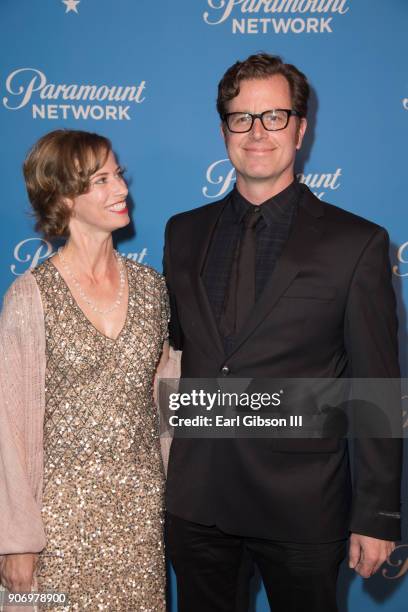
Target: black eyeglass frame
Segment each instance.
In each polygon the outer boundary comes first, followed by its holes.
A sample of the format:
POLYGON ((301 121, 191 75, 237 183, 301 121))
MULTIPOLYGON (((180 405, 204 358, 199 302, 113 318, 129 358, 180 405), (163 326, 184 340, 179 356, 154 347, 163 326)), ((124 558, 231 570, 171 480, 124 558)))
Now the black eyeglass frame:
POLYGON ((270 109, 258 114, 254 114, 247 112, 237 112, 227 113, 223 115, 223 120, 227 127, 230 132, 235 133, 245 133, 250 132, 252 128, 256 119, 260 119, 262 125, 265 130, 270 131, 279 131, 284 129, 288 126, 289 120, 291 116, 296 116, 300 118, 303 116, 297 111, 292 109, 287 109, 277 108, 275 109, 270 109), (282 111, 286 112, 287 116, 286 124, 282 127, 275 129, 271 129, 266 127, 263 121, 264 115, 278 111, 282 111), (230 128, 228 121, 229 117, 234 115, 246 115, 251 117, 251 123, 248 129, 242 130, 237 131, 230 128))

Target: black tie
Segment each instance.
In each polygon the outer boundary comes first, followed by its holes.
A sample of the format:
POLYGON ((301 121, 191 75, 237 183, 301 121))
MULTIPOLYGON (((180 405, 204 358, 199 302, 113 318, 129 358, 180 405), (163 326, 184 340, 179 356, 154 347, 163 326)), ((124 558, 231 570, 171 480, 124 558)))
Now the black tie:
POLYGON ((256 229, 255 227, 261 216, 260 206, 252 206, 243 219, 244 226, 237 254, 234 260, 232 267, 229 287, 225 302, 225 308, 220 323, 221 332, 225 338, 235 335, 242 327, 249 315, 255 303, 256 255, 256 229))

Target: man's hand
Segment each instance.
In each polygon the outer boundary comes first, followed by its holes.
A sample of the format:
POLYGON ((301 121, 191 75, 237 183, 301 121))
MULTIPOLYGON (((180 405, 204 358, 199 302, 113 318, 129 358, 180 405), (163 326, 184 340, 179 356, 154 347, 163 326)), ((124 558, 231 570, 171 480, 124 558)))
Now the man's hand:
POLYGON ((353 569, 364 578, 368 578, 374 574, 386 560, 396 547, 394 542, 352 533, 350 537, 349 556, 349 567, 353 569))
POLYGON ((0 564, 0 583, 11 592, 27 592, 31 591, 33 580, 33 576, 38 556, 36 553, 26 553, 22 554, 9 554, 4 556, 0 564))

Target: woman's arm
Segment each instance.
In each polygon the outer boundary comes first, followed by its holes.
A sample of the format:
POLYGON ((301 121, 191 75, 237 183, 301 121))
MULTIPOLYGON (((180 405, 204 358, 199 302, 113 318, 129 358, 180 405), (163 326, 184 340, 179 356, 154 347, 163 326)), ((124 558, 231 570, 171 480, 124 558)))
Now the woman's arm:
POLYGON ((41 516, 42 470, 42 436, 44 404, 45 348, 44 326, 41 300, 34 277, 28 273, 18 279, 7 292, 0 318, 0 518, 0 555, 4 555, 0 564, 0 579, 5 586, 16 588, 22 585, 28 586, 29 575, 33 573, 36 556, 45 546, 45 537, 41 516))
POLYGON ((180 371, 181 351, 175 351, 166 341, 163 348, 163 352, 155 375, 154 392, 156 405, 160 419, 160 437, 161 451, 165 473, 167 476, 167 469, 172 438, 172 432, 167 423, 168 412, 167 407, 167 397, 170 392, 176 392, 178 387, 178 381, 180 377, 180 371), (168 379, 167 384, 161 389, 159 386, 160 379, 168 379))
POLYGON ((33 582, 33 578, 38 558, 38 553, 24 553, 22 554, 9 554, 2 557, 0 561, 0 582, 5 588, 11 592, 30 592, 33 582))

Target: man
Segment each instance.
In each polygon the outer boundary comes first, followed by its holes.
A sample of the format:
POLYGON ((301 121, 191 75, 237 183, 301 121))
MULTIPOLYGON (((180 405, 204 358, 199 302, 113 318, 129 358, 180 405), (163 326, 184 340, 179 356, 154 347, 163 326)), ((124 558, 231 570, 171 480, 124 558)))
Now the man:
MULTIPOLYGON (((231 66, 219 84, 217 105, 227 152, 236 171, 236 187, 223 200, 173 217, 166 227, 165 267, 172 307, 171 338, 175 347, 182 350, 181 378, 239 377, 278 378, 399 377, 395 304, 389 269, 387 233, 379 226, 317 199, 306 187, 294 181, 294 161, 305 134, 309 87, 305 76, 292 65, 284 64, 281 59, 261 52, 231 66)), ((350 534, 349 565, 366 578, 374 573, 392 551, 399 534, 401 447, 400 440, 361 439, 355 443, 356 482, 351 486, 347 443, 335 438, 293 440, 227 439, 174 439, 168 470, 167 509, 168 550, 177 576, 179 612, 225 612, 233 610, 243 554, 250 554, 259 568, 273 612, 332 612, 337 611, 335 589, 339 565, 346 553, 346 542, 350 534)))

